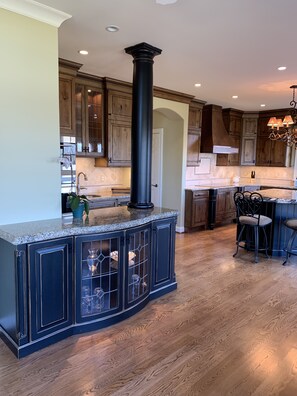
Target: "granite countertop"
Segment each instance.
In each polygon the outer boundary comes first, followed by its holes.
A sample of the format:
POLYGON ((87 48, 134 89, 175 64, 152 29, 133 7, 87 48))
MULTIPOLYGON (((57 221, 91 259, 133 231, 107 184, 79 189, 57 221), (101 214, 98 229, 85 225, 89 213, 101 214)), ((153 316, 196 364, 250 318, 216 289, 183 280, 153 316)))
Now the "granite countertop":
POLYGON ((257 192, 261 194, 265 201, 274 201, 277 203, 296 203, 297 201, 297 192, 296 190, 288 189, 271 188, 267 189, 259 190, 257 192))
POLYGON ((238 187, 249 187, 251 191, 255 191, 256 188, 257 190, 260 186, 268 189, 279 190, 288 190, 297 191, 297 188, 293 186, 275 186, 277 185, 270 186, 266 184, 264 186, 259 183, 254 182, 256 183, 241 183, 225 185, 214 185, 202 186, 198 185, 185 188, 187 189, 185 190, 195 191, 204 190, 215 189, 222 189, 238 187))
POLYGON ((130 195, 129 194, 119 193, 102 193, 98 194, 86 194, 87 197, 91 202, 96 201, 98 202, 99 201, 113 200, 117 198, 118 199, 130 199, 130 195))
POLYGON ((164 208, 155 207, 151 209, 131 209, 123 206, 117 207, 95 209, 89 212, 88 220, 85 215, 82 221, 73 220, 72 214, 66 214, 61 218, 38 221, 21 223, 8 225, 0 225, 0 238, 1 238, 15 245, 71 236, 94 233, 107 232, 120 230, 124 230, 128 228, 143 225, 151 221, 166 218, 178 216, 178 211, 164 208))

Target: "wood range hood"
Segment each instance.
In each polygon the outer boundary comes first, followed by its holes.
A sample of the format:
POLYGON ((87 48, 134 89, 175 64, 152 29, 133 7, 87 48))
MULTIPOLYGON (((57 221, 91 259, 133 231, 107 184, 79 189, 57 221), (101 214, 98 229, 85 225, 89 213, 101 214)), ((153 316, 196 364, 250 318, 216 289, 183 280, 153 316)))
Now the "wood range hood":
POLYGON ((223 119, 222 111, 222 107, 217 105, 210 104, 203 107, 202 119, 201 138, 201 152, 207 153, 222 154, 235 154, 239 152, 238 148, 236 148, 234 140, 228 133, 225 127, 223 119))

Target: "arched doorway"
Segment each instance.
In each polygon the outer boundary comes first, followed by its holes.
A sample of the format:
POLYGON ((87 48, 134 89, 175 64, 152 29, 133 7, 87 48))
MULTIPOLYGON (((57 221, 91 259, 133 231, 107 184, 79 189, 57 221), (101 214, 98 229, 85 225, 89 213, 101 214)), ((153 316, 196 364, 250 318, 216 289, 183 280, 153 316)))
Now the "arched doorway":
POLYGON ((163 128, 163 169, 162 202, 162 207, 176 209, 179 211, 177 226, 177 232, 184 232, 184 216, 185 194, 186 166, 187 135, 188 115, 188 105, 186 104, 158 98, 154 98, 153 121, 153 128, 163 128))

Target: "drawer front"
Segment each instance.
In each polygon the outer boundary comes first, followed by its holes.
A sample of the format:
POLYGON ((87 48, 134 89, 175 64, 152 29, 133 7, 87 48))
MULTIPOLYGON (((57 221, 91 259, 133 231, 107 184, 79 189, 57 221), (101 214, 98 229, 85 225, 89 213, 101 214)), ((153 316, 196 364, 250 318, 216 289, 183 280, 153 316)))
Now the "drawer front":
POLYGON ((193 191, 193 196, 194 200, 196 198, 204 197, 208 197, 209 193, 207 189, 206 191, 200 190, 202 191, 193 191))

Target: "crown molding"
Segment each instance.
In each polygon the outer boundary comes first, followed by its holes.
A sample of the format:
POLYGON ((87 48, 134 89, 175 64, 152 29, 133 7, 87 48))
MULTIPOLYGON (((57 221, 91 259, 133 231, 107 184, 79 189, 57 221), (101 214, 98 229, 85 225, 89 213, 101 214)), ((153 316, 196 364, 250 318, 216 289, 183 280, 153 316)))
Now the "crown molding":
POLYGON ((61 24, 66 20, 72 17, 71 15, 53 8, 37 2, 33 0, 0 0, 0 8, 2 8, 37 20, 51 25, 59 28, 61 24))

